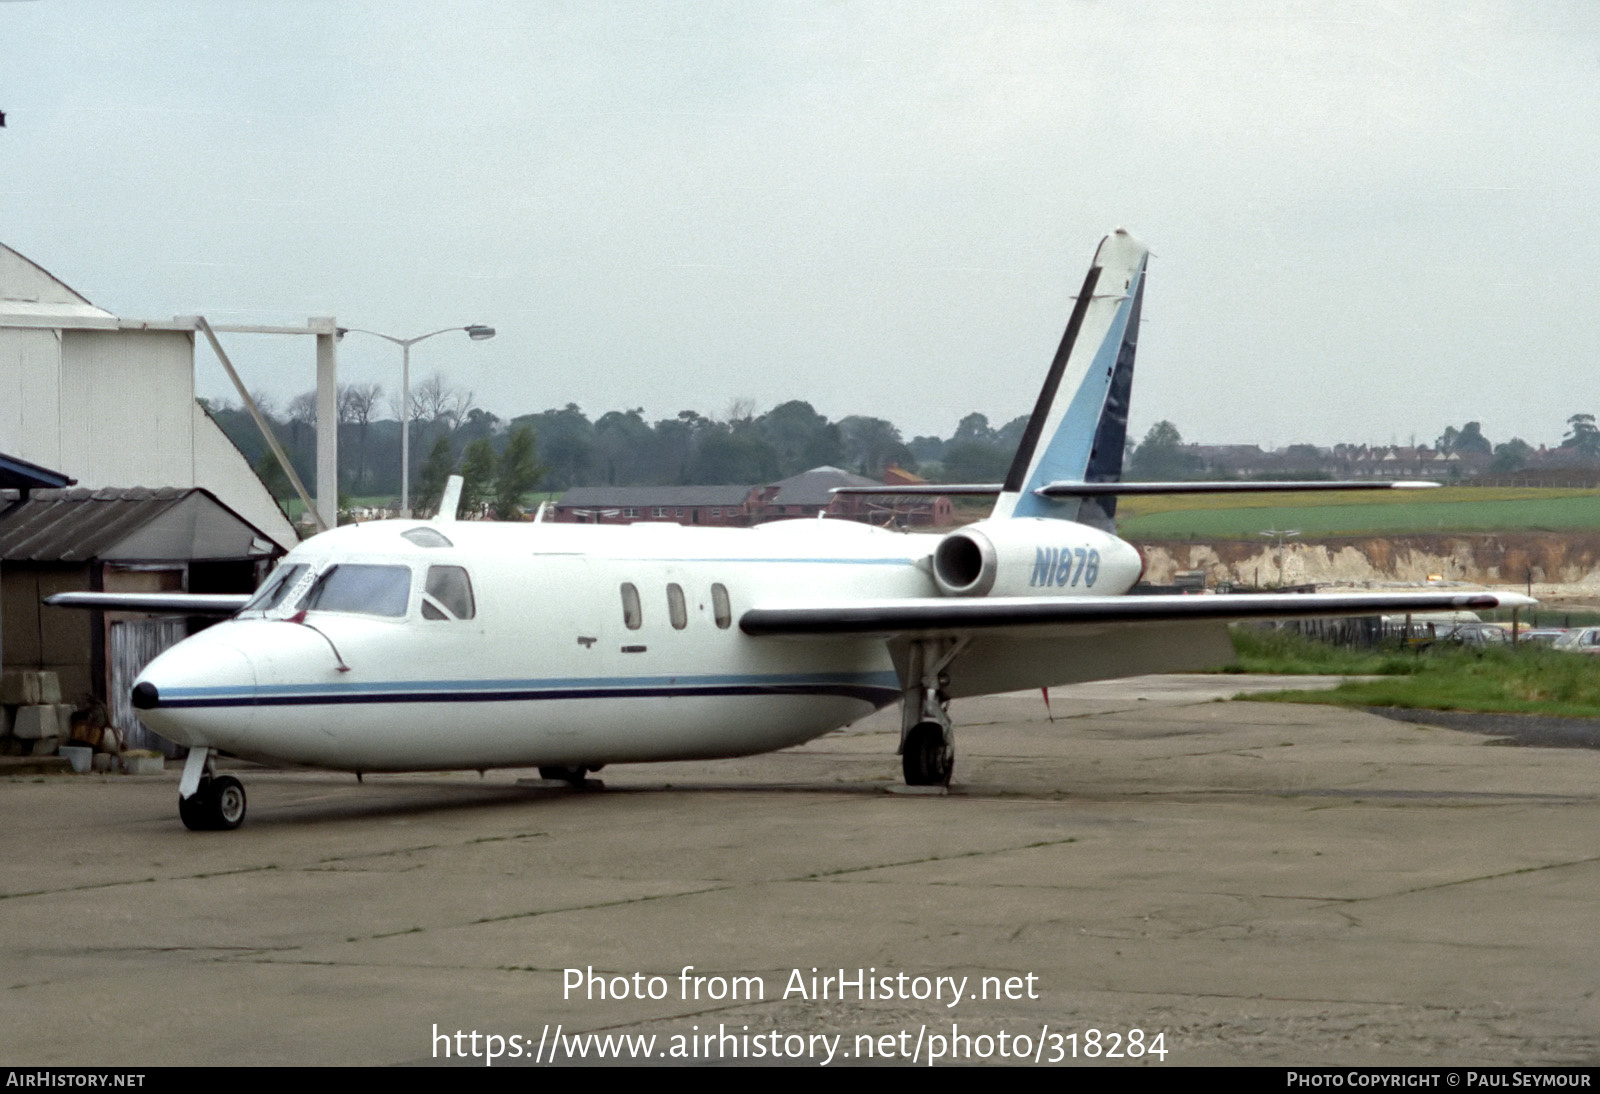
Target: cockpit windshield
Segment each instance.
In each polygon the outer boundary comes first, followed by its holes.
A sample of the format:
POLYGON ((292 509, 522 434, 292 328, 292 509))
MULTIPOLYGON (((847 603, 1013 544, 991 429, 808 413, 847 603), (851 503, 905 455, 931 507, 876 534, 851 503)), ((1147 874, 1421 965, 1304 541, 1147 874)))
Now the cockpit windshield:
POLYGON ((301 610, 351 612, 398 618, 406 615, 410 597, 411 571, 407 566, 346 563, 335 565, 318 578, 297 606, 301 610))
POLYGON ((280 567, 272 573, 252 598, 246 603, 240 612, 267 612, 278 606, 292 590, 307 568, 305 564, 293 564, 280 567))

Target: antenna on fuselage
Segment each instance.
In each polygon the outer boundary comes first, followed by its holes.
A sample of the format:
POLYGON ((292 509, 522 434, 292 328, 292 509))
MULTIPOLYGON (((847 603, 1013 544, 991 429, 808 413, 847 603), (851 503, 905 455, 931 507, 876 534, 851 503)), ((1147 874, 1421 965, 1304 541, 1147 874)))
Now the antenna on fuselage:
POLYGON ((436 523, 448 523, 456 521, 464 482, 462 477, 458 475, 451 475, 447 480, 437 515, 432 519, 436 523))

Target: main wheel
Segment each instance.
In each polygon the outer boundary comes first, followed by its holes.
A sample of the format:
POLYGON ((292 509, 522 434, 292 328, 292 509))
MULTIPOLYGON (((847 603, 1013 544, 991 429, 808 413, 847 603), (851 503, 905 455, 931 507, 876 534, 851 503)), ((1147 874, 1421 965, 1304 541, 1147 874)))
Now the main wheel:
POLYGON ((574 785, 580 785, 585 781, 585 777, 589 769, 584 766, 542 766, 538 768, 541 779, 553 781, 562 781, 574 785))
POLYGON ((902 754, 904 781, 911 786, 948 786, 953 770, 953 750, 946 742, 943 729, 937 722, 918 723, 907 735, 902 754))

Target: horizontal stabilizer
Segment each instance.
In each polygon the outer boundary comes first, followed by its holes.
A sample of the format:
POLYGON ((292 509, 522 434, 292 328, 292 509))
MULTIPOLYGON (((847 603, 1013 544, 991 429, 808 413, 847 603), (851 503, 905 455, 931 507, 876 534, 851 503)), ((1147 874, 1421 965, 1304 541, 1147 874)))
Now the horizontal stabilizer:
POLYGON ((1123 482, 1050 482, 1034 492, 1045 497, 1071 497, 1291 492, 1322 491, 1354 491, 1400 489, 1429 489, 1439 487, 1439 483, 1423 481, 1388 481, 1354 480, 1340 481, 1313 480, 1305 481, 1123 482))
POLYGON ((107 592, 64 592, 45 597, 43 603, 52 606, 111 611, 140 612, 162 614, 214 615, 229 616, 240 610, 251 598, 252 594, 123 593, 107 592))
MULTIPOLYGON (((1401 489, 1432 489, 1442 484, 1428 481, 1386 480, 1348 480, 1252 481, 1105 482, 1057 481, 1037 488, 1033 493, 1046 497, 1079 497, 1328 491, 1359 491, 1401 489)), ((986 484, 925 484, 898 486, 854 486, 833 488, 830 493, 872 496, 994 496, 1004 491, 1003 483, 986 484)))

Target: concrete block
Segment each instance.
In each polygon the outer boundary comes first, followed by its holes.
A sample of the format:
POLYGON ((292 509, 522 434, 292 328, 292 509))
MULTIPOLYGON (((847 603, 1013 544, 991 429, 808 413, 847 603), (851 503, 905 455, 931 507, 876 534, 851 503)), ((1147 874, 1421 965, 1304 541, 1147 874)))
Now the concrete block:
POLYGON ((60 738, 56 736, 50 736, 33 741, 30 752, 31 756, 45 756, 56 755, 60 742, 60 738))
POLYGON ((11 706, 34 705, 40 702, 39 695, 37 673, 20 670, 9 670, 0 675, 0 704, 11 706))
POLYGON ((125 753, 120 757, 124 773, 131 775, 150 775, 161 774, 164 769, 164 758, 161 754, 141 750, 125 753))
POLYGON ((63 737, 58 721, 58 707, 51 705, 28 705, 17 707, 13 724, 13 736, 25 740, 38 740, 48 737, 63 737))
POLYGON ((88 773, 91 769, 94 753, 94 749, 78 745, 62 745, 58 750, 58 754, 63 758, 69 761, 75 773, 88 773))
POLYGON ((52 671, 39 671, 36 675, 38 679, 39 697, 38 702, 42 704, 61 704, 62 696, 58 674, 52 671))

